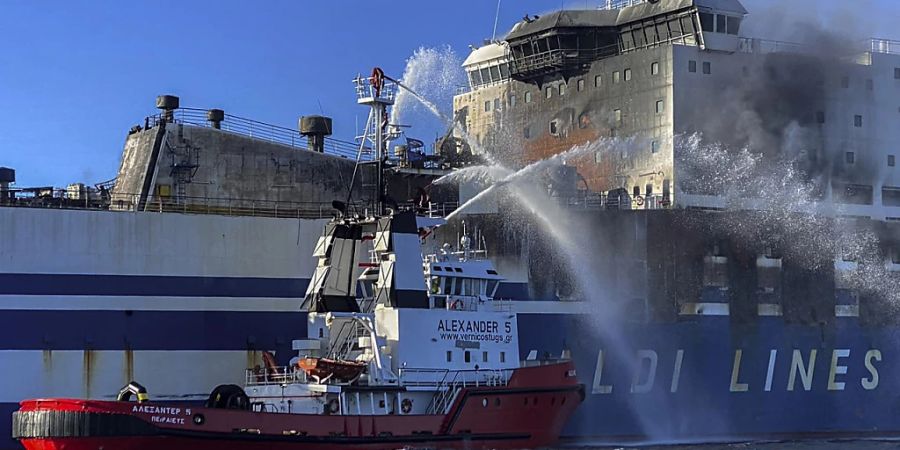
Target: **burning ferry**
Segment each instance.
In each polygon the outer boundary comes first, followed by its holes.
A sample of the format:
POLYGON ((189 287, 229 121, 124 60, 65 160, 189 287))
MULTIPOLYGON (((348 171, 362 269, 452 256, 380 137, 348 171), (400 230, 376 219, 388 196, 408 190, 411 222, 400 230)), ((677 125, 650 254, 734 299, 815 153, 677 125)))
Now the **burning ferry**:
MULTIPOLYGON (((602 142, 531 180, 554 207, 553 231, 513 195, 490 196, 457 214, 483 236, 497 280, 492 300, 517 316, 517 354, 508 361, 569 353, 586 396, 562 430, 562 439, 575 442, 686 441, 897 435, 900 423, 890 414, 899 395, 896 309, 900 263, 900 180, 895 172, 896 119, 900 98, 900 43, 882 40, 811 46, 745 37, 741 26, 748 12, 738 0, 607 1, 601 9, 526 16, 501 40, 475 49, 463 64, 470 83, 453 101, 454 131, 427 153, 413 139, 395 147, 383 195, 428 213, 445 215, 487 185, 460 184, 457 194, 431 183, 452 168, 471 165, 486 153, 511 173, 589 142, 602 142), (559 235, 565 239, 574 251, 561 253, 559 235)), ((378 146, 331 139, 329 118, 306 116, 297 132, 214 111, 182 108, 175 97, 159 98, 160 113, 131 129, 116 182, 95 191, 77 186, 58 196, 8 185, 14 174, 0 170, 0 249, 1 347, 9 378, 0 387, 0 410, 10 415, 24 398, 68 397, 113 400, 119 388, 134 379, 146 384, 154 401, 203 403, 217 384, 248 385, 242 374, 272 358, 269 367, 296 366, 294 341, 310 332, 305 292, 316 279, 313 241, 333 211, 331 201, 352 195, 361 204, 384 200, 372 193, 381 172, 355 164, 358 151, 378 146)), ((459 242, 462 222, 455 219, 424 238, 426 247, 459 242)), ((439 333, 456 342, 467 326, 451 321, 436 324, 439 333)), ((470 355, 461 368, 484 367, 496 357, 460 347, 470 355)), ((448 295, 467 290, 463 281, 436 286, 448 295)), ((370 267, 357 267, 349 283, 370 267)))

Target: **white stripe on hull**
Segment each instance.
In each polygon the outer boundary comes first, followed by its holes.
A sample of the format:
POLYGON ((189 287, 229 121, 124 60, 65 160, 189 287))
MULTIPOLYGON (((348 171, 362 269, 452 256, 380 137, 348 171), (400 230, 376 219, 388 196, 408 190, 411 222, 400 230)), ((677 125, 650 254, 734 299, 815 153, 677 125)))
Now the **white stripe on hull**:
POLYGON ((250 312, 295 312, 300 310, 303 298, 223 297, 147 297, 125 296, 41 296, 19 295, 0 295, 0 310, 78 310, 143 311, 227 311, 250 312))
POLYGON ((259 352, 250 351, 33 351, 0 351, 0 403, 18 402, 26 398, 55 397, 112 399, 123 386, 133 380, 143 384, 148 390, 152 400, 204 400, 215 386, 222 384, 244 384, 245 369, 261 363, 259 352))

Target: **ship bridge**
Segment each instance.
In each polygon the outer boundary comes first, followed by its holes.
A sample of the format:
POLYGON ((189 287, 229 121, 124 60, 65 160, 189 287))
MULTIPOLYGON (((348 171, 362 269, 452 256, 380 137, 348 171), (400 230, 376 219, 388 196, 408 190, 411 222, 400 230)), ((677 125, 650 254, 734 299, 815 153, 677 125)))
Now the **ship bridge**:
POLYGON ((670 44, 698 46, 705 50, 737 51, 739 47, 738 35, 746 10, 738 0, 609 0, 599 10, 576 10, 560 11, 542 16, 527 16, 513 27, 505 38, 509 51, 509 73, 511 78, 524 82, 539 84, 562 77, 567 79, 587 72, 594 61, 647 48, 670 44))

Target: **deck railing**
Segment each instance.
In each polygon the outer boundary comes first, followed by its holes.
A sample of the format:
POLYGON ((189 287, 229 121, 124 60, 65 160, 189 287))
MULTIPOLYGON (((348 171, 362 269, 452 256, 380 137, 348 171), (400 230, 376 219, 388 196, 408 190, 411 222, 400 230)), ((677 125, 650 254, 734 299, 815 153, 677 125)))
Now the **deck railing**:
MULTIPOLYGON (((252 138, 275 143, 299 149, 308 149, 306 137, 300 134, 298 130, 288 128, 229 114, 224 114, 224 120, 220 122, 219 129, 252 138)), ((174 123, 213 128, 213 123, 207 119, 207 110, 187 107, 173 110, 171 114, 174 123)), ((360 146, 356 143, 328 137, 325 141, 325 153, 352 159, 356 158, 360 146)), ((160 124, 167 113, 159 113, 147 117, 145 121, 145 127, 151 128, 160 124)))

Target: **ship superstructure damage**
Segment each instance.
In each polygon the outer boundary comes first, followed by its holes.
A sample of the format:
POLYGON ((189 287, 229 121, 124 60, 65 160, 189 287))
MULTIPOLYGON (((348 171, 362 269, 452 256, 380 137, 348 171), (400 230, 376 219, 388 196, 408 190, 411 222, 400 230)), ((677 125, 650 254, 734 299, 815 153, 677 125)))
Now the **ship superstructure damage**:
MULTIPOLYGON (((881 307, 897 300, 891 293, 897 282, 895 220, 900 219, 900 205, 893 201, 900 179, 894 170, 896 129, 889 125, 900 103, 900 55, 883 41, 873 40, 865 46, 821 34, 807 45, 762 40, 741 35, 741 26, 748 12, 739 1, 677 0, 608 5, 600 10, 562 11, 524 19, 501 41, 476 49, 465 62, 471 89, 454 99, 455 116, 470 137, 509 166, 519 167, 600 138, 629 139, 629 148, 601 148, 590 158, 577 158, 547 178, 552 196, 573 209, 607 210, 590 214, 593 231, 612 248, 625 241, 631 251, 602 251, 596 258, 614 269, 606 278, 620 297, 634 302, 641 315, 669 321, 697 315, 731 316, 736 320, 772 315, 811 325, 871 311, 867 320, 884 320, 881 307)), ((515 271, 530 280, 531 296, 538 298, 566 297, 566 278, 528 266, 515 271)), ((527 225, 505 224, 504 228, 525 227, 509 235, 535 235, 527 225)), ((513 238, 507 255, 517 255, 523 245, 513 238)), ((545 255, 539 244, 529 243, 530 251, 545 255)))

